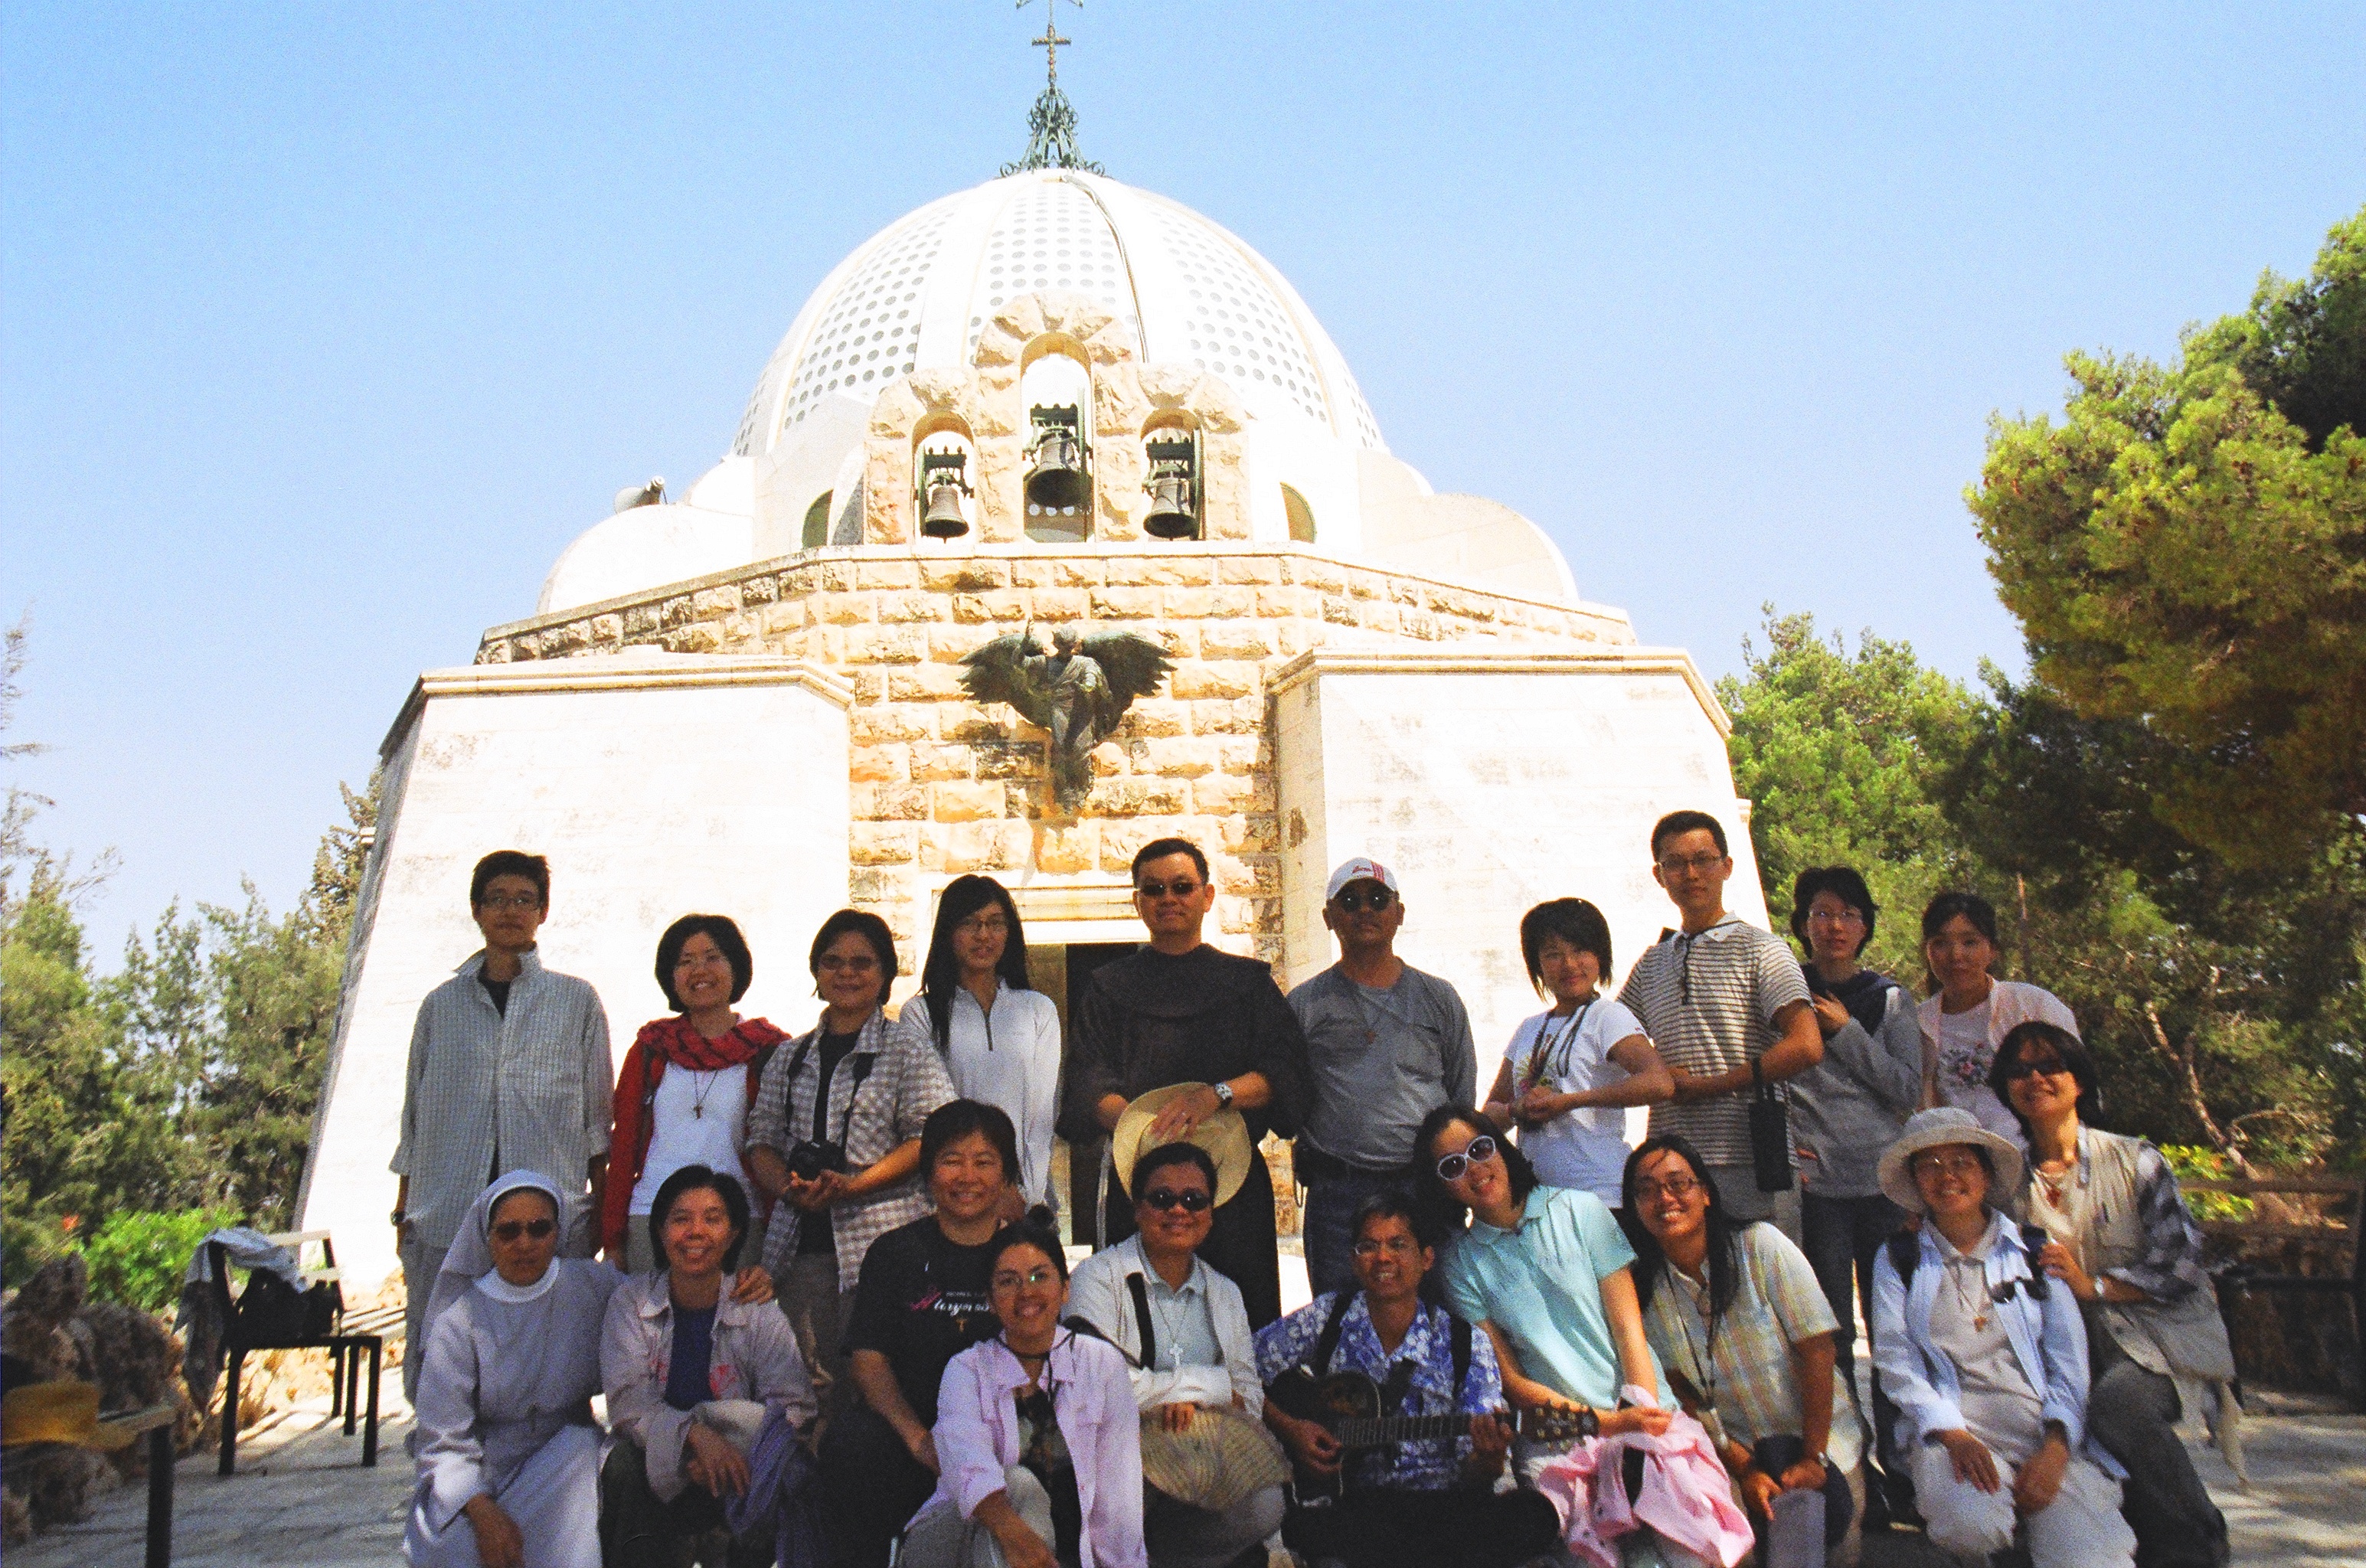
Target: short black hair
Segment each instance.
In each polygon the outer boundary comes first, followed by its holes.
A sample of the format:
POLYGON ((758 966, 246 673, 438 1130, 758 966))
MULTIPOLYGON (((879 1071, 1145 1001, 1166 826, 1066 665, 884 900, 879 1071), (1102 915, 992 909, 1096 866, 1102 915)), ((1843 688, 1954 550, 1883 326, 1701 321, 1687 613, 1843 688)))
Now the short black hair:
POLYGON ((817 931, 809 953, 809 974, 818 977, 823 954, 839 938, 851 932, 861 935, 872 946, 882 972, 882 999, 899 973, 893 934, 884 919, 873 912, 842 908, 828 918, 817 931))
POLYGON ((1015 1183, 1020 1179, 1020 1170, 1014 1123, 1006 1111, 992 1104, 970 1099, 956 1099, 943 1104, 925 1117, 920 1134, 919 1170, 924 1186, 939 1155, 949 1145, 973 1134, 983 1135, 994 1146, 1002 1164, 1005 1182, 1015 1183))
POLYGON ((1178 854, 1188 855, 1192 861, 1202 882, 1210 879, 1209 863, 1203 852, 1190 840, 1177 836, 1152 840, 1138 851, 1132 863, 1130 879, 1138 885, 1143 867, 1151 862, 1178 854))
POLYGON ((1924 942, 1933 941, 1952 919, 1961 917, 1969 921, 1992 947, 2002 949, 1995 909, 1989 900, 1976 893, 1960 890, 1943 892, 1932 899, 1921 917, 1921 930, 1924 942))
POLYGON ((1725 830, 1718 818, 1705 812, 1693 809, 1682 809, 1665 814, 1655 825, 1651 835, 1651 850, 1654 860, 1658 859, 1662 843, 1667 838, 1696 830, 1707 830, 1711 836, 1721 856, 1729 856, 1730 852, 1725 830))
POLYGON ((664 932, 657 948, 655 975, 669 1005, 680 1012, 687 1010, 674 988, 673 972, 691 936, 706 934, 728 963, 734 977, 729 1000, 736 1003, 744 996, 752 980, 752 957, 743 935, 734 920, 723 915, 693 913, 677 919, 664 932))
POLYGON ((470 904, 472 908, 482 907, 490 881, 503 874, 522 876, 533 882, 537 891, 542 910, 547 912, 550 896, 550 873, 546 857, 513 850, 504 850, 489 853, 478 862, 472 873, 470 886, 470 904))
POLYGON ((1513 1202, 1523 1204, 1540 1181, 1526 1156, 1480 1111, 1448 1103, 1434 1108, 1424 1119, 1417 1133, 1409 1171, 1414 1193, 1420 1205, 1457 1218, 1467 1213, 1467 1206, 1449 1190, 1436 1170, 1438 1156, 1430 1151, 1436 1137, 1448 1126, 1458 1121, 1472 1128, 1477 1134, 1491 1137, 1506 1166, 1513 1202))
POLYGON ((1025 1245, 1043 1252, 1052 1262, 1064 1283, 1069 1279, 1069 1273, 1065 1250, 1056 1235, 1049 1227, 1030 1217, 1004 1225, 989 1240, 989 1270, 997 1267, 1003 1256, 1013 1247, 1025 1245))
POLYGON ((2010 1080, 2008 1071, 2025 1046, 2049 1045, 2078 1084, 2076 1111, 2082 1124, 2092 1125, 2100 1111, 2099 1078, 2092 1055, 2074 1032, 2043 1020, 2030 1020, 2011 1028, 1996 1047, 1987 1081, 1991 1090, 2014 1116, 2026 1139, 2034 1135, 2028 1122, 2012 1105, 2006 1089, 2010 1080))
POLYGON ((1131 1195, 1138 1202, 1151 1175, 1155 1171, 1177 1165, 1190 1165, 1200 1172, 1206 1179, 1211 1201, 1217 1189, 1218 1177, 1215 1162, 1206 1150, 1196 1144, 1179 1140, 1157 1146, 1137 1157, 1130 1184, 1131 1195))
POLYGON ((726 1274, 737 1269, 750 1224, 750 1205, 744 1188, 737 1179, 700 1163, 679 1168, 659 1186, 648 1219, 653 1252, 661 1272, 668 1265, 664 1239, 665 1222, 676 1201, 686 1192, 703 1190, 715 1191, 723 1203, 735 1235, 721 1261, 726 1274))
POLYGON ((1541 973, 1541 945, 1548 937, 1558 937, 1578 950, 1592 953, 1598 960, 1601 980, 1606 984, 1612 973, 1611 936, 1606 918, 1597 907, 1582 897, 1557 898, 1533 907, 1522 919, 1519 928, 1521 945, 1531 984, 1541 996, 1546 990, 1541 973))
POLYGON ((1854 869, 1844 864, 1804 869, 1795 879, 1790 926, 1797 940, 1804 946, 1808 944, 1807 930, 1809 907, 1819 894, 1830 893, 1863 916, 1865 933, 1855 951, 1860 955, 1873 936, 1878 910, 1864 877, 1854 869))
POLYGON ((1350 1240, 1360 1240, 1368 1224, 1388 1218, 1401 1219, 1425 1247, 1434 1245, 1426 1235, 1424 1217, 1419 1213, 1414 1197, 1403 1188, 1391 1186, 1381 1188, 1369 1194, 1358 1204, 1351 1216, 1350 1240))

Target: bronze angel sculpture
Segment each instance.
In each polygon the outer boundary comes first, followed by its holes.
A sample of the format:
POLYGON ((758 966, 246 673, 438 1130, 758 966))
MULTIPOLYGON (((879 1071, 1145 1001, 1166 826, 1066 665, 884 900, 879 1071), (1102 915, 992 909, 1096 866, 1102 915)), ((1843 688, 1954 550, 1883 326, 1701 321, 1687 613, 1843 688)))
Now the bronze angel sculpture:
POLYGON ((1157 645, 1133 633, 1102 632, 1084 637, 1067 626, 1055 630, 1047 640, 1031 623, 1023 632, 994 638, 963 660, 963 684, 980 704, 1005 702, 1029 722, 1049 731, 1051 769, 1057 803, 1073 810, 1090 787, 1088 754, 1113 732, 1134 699, 1153 693, 1171 671, 1171 660, 1157 645))

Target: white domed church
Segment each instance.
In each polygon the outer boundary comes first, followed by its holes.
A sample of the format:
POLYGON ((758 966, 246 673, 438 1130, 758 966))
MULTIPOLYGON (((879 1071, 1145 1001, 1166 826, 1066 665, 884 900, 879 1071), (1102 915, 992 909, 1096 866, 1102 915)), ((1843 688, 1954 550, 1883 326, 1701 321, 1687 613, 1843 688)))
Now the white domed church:
POLYGON ((1515 924, 1534 902, 1575 893, 1605 908, 1622 971, 1673 914, 1650 875, 1649 826, 1680 806, 1717 812, 1734 838, 1736 910, 1763 919, 1719 707, 1686 652, 1639 644, 1624 611, 1583 600, 1563 554, 1538 525, 1493 500, 1438 492, 1391 451, 1343 356, 1289 282, 1239 237, 1177 203, 1080 166, 1055 86, 1037 104, 1036 144, 1021 167, 919 208, 861 245, 814 289, 764 367, 725 457, 674 498, 660 481, 633 485, 553 563, 531 615, 487 629, 470 663, 422 673, 384 741, 385 788, 305 1190, 302 1224, 332 1230, 354 1279, 391 1269, 392 1155, 414 1009, 479 944, 467 905, 470 866, 495 848, 544 853, 554 866, 544 962, 597 985, 619 1059, 639 1022, 666 1010, 651 967, 659 933, 686 911, 728 913, 749 935, 757 971, 742 1010, 802 1032, 817 1011, 804 962, 814 930, 842 905, 876 910, 896 934, 908 994, 927 944, 936 892, 959 874, 986 871, 1015 890, 1038 987, 1053 995, 1141 935, 1127 897, 1130 858, 1149 839, 1180 833, 1208 851, 1220 893, 1211 940, 1270 961, 1287 987, 1335 957, 1320 913, 1329 868, 1365 853, 1397 870, 1408 912, 1399 951, 1461 989, 1481 1043, 1482 1085, 1515 1022, 1535 1010, 1515 924), (1124 632, 1165 655, 1156 684, 1083 738, 1063 786, 1050 732, 965 679, 973 654, 1005 637, 1043 655, 1124 632))

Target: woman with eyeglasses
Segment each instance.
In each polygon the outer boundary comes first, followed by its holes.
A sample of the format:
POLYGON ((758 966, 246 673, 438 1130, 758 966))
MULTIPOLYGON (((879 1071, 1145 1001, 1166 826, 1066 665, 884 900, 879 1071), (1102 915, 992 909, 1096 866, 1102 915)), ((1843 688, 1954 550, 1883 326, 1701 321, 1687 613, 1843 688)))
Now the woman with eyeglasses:
POLYGON ((944 1373, 933 1439, 941 1468, 940 1487, 907 1527, 899 1563, 911 1568, 1148 1568, 1143 1535, 1144 1494, 1136 1404, 1125 1359, 1110 1342, 1062 1325, 1068 1288, 1065 1256, 1055 1236, 1030 1223, 1006 1228, 996 1241, 989 1291, 1000 1334, 955 1356, 944 1373))
MULTIPOLYGON (((748 1115, 774 1050, 787 1036, 764 1018, 742 1019, 734 1009, 752 981, 752 956, 738 926, 726 916, 692 913, 671 923, 657 944, 656 978, 673 1015, 645 1024, 625 1057, 614 1095, 609 1172, 602 1206, 601 1243, 610 1260, 636 1274, 656 1268, 647 1220, 659 1188, 678 1168, 699 1163, 744 1181, 748 1115)), ((768 1199, 753 1218, 748 1252, 760 1257, 768 1199)))
MULTIPOLYGON (((1545 1406, 1578 1410, 1585 1436, 1666 1432, 1673 1404, 1645 1335, 1631 1269, 1635 1254, 1606 1204, 1590 1192, 1543 1185, 1523 1155, 1470 1111, 1446 1106, 1431 1113, 1421 1128, 1413 1178, 1424 1201, 1440 1209, 1471 1216, 1470 1229, 1449 1239, 1441 1266, 1450 1308, 1491 1335, 1507 1398, 1519 1409, 1545 1406)), ((1523 1440, 1515 1449, 1521 1477, 1527 1482, 1560 1450, 1523 1440)))
POLYGON ((1008 1219, 1016 1219, 1030 1204, 1058 1208, 1050 1176, 1063 1044, 1057 1007, 1050 997, 1031 987, 1021 919, 1009 892, 991 876, 958 876, 940 896, 933 933, 922 973, 919 1006, 906 1005, 897 1018, 901 1032, 926 1043, 941 1056, 961 1097, 998 1107, 1009 1117, 1019 1135, 1020 1163, 1008 1190, 1008 1219))
POLYGON ((1673 1095, 1673 1079, 1632 1011, 1600 992, 1612 970, 1610 932, 1601 910, 1585 899, 1566 897, 1538 905, 1522 917, 1521 947, 1533 987, 1552 999, 1552 1007, 1516 1027, 1484 1111, 1499 1129, 1518 1129, 1519 1146, 1544 1183, 1592 1192, 1614 1208, 1621 1203, 1621 1175, 1627 1155, 1627 1108, 1667 1102, 1673 1095))
MULTIPOLYGON (((749 1226, 749 1200, 737 1179, 697 1164, 681 1168, 661 1185, 648 1222, 661 1269, 626 1279, 610 1299, 604 1318, 599 1360, 615 1440, 603 1471, 601 1519, 608 1568, 657 1568, 674 1560, 679 1542, 727 1527, 727 1506, 751 1489, 752 1424, 776 1415, 794 1434, 808 1428, 817 1409, 811 1380, 788 1325, 776 1311, 737 1299, 723 1288, 726 1273, 737 1268, 749 1226)), ((732 1551, 735 1563, 771 1548, 772 1520, 749 1523, 732 1551)))
POLYGON ((2048 991, 2033 984, 1995 979, 1992 971, 2002 953, 1995 910, 1989 901, 1973 892, 1942 892, 1926 907, 1921 922, 1924 958, 1939 990, 1920 1004, 1919 1021, 1923 1039, 1923 1107, 1948 1106, 1968 1110, 1983 1126, 2018 1145, 2022 1135, 2016 1119, 1989 1085, 1996 1047, 2011 1029, 2030 1020, 2050 1023, 2076 1036, 2079 1027, 2068 1007, 2048 991))
POLYGON ((597 1568, 601 1432, 589 1402, 602 1388, 599 1328, 620 1276, 603 1263, 558 1258, 562 1199, 556 1182, 533 1171, 513 1171, 488 1186, 468 1211, 426 1306, 416 1412, 419 1483, 403 1539, 405 1557, 416 1568, 597 1568))
POLYGON ((1774 1226, 1761 1222, 1737 1225, 1725 1213, 1703 1159, 1685 1139, 1670 1134, 1647 1139, 1628 1158, 1623 1173, 1626 1203, 1619 1218, 1638 1257, 1634 1276, 1646 1333, 1687 1409, 1703 1422, 1752 1517, 1763 1560, 1774 1503, 1786 1492, 1823 1493, 1826 1547, 1834 1561, 1852 1563, 1858 1554, 1855 1524, 1864 1494, 1862 1432, 1854 1407, 1835 1380, 1835 1318, 1804 1253, 1774 1226))
POLYGON ((957 1097, 937 1052, 890 1025, 882 1005, 898 970, 893 937, 883 919, 865 911, 840 909, 824 921, 812 944, 808 964, 825 1007, 821 1020, 808 1034, 774 1053, 749 1116, 748 1172, 762 1193, 780 1200, 765 1238, 764 1259, 827 1408, 835 1406, 845 1374, 841 1334, 868 1247, 878 1237, 929 1213, 919 1173, 921 1129, 929 1114, 957 1097))
MULTIPOLYGON (((1135 1160, 1127 1183, 1134 1195, 1135 1234, 1078 1264, 1070 1295, 1074 1315, 1110 1340, 1127 1359, 1148 1448, 1154 1452, 1169 1433, 1213 1445, 1222 1440, 1207 1424, 1229 1420, 1260 1423, 1264 1400, 1250 1327, 1240 1287, 1197 1255, 1212 1226, 1218 1172, 1214 1160, 1197 1144, 1177 1142, 1153 1148, 1135 1160)), ((1144 1536, 1162 1568, 1222 1568, 1280 1529, 1286 1508, 1275 1445, 1276 1481, 1218 1510, 1152 1487, 1145 1504, 1144 1536)), ((1252 1425, 1253 1439, 1272 1442, 1261 1425, 1252 1425)))
POLYGON ((2078 1301, 2038 1263, 2045 1236, 2013 1224, 2000 1204, 2018 1188, 2023 1171, 2020 1146, 1956 1107, 1919 1111, 1880 1162, 1881 1185, 1894 1201, 1924 1223, 1896 1236, 1876 1260, 1873 1352, 1876 1371, 1898 1413, 1898 1433, 1931 1544, 1972 1565, 2018 1546, 2035 1568, 2091 1568, 2133 1562, 2135 1537, 2121 1516, 2120 1466, 2087 1432, 2088 1346, 2078 1301))
POLYGON ((2097 1077, 2092 1059, 2076 1035, 2033 1021, 2011 1030, 1998 1047, 1989 1084, 2016 1116, 2028 1141, 2030 1168, 2015 1211, 2047 1235, 2037 1263, 2078 1302, 2087 1332, 2090 1373, 2087 1420, 2093 1436, 2127 1470, 2124 1508, 2146 1568, 2221 1568, 2230 1559, 2225 1523, 2175 1430, 2183 1391, 2208 1403, 2231 1461, 2236 1456, 2234 1360, 2211 1277, 2204 1267, 2202 1238, 2166 1159, 2149 1142, 2093 1128, 2097 1077))

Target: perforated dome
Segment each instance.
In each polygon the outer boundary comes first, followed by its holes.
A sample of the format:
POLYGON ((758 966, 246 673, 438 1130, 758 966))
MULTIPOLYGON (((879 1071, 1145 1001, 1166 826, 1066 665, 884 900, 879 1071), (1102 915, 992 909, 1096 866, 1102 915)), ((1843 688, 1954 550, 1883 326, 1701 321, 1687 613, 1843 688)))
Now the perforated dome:
POLYGON ((770 450, 836 394, 869 402, 886 385, 918 368, 952 368, 968 364, 985 324, 1000 306, 1022 293, 1078 293, 1105 307, 1132 333, 1144 360, 1193 363, 1224 378, 1256 419, 1309 423, 1352 445, 1385 451, 1375 420, 1337 351, 1287 281, 1236 236, 1177 203, 1103 177, 1063 169, 1010 175, 926 205, 859 246, 814 292, 767 366, 745 412, 733 450, 743 455, 770 450))

